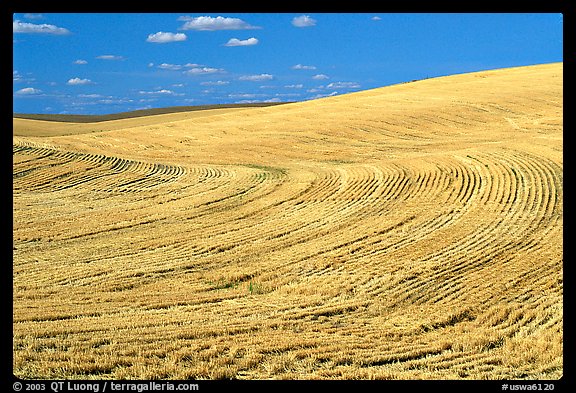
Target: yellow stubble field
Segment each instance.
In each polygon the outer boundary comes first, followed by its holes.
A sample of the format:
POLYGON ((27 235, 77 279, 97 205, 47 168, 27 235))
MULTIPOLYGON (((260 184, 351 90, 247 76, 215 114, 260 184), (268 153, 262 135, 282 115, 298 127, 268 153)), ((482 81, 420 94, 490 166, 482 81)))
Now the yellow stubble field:
POLYGON ((14 118, 13 145, 13 373, 20 378, 115 379, 557 379, 563 375, 563 63, 555 63, 434 78, 316 100, 268 107, 205 110, 84 124, 14 118))

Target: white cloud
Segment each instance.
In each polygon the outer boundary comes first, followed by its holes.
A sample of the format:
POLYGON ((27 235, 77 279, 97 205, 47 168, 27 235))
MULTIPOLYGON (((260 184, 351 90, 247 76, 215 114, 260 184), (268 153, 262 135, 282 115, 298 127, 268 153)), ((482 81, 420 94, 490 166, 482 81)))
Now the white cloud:
POLYGON ((134 102, 134 100, 126 98, 105 98, 107 99, 98 100, 98 103, 107 104, 123 104, 130 103, 134 102))
POLYGON ((302 84, 295 84, 293 85, 286 85, 283 87, 287 88, 291 88, 300 89, 304 87, 304 85, 302 84))
POLYGON ((316 68, 315 66, 309 65, 295 64, 297 65, 292 66, 292 69, 295 70, 315 70, 316 68))
POLYGON ((243 104, 262 103, 273 103, 280 102, 282 101, 278 98, 270 98, 272 99, 260 100, 244 100, 236 101, 235 103, 239 104, 243 104))
POLYGON ((329 77, 327 75, 323 74, 317 74, 312 77, 312 79, 317 80, 322 80, 329 79, 329 77))
POLYGON ((316 99, 321 98, 334 96, 340 94, 336 91, 333 91, 333 92, 325 94, 318 94, 309 98, 310 99, 316 99))
POLYGON ((165 43, 174 42, 185 41, 187 38, 186 34, 182 33, 159 32, 152 34, 148 35, 146 41, 153 43, 165 43))
POLYGON ((101 56, 97 56, 96 59, 107 60, 124 60, 124 58, 123 56, 113 55, 99 55, 101 56))
POLYGON ((82 79, 77 77, 75 78, 70 79, 67 81, 67 85, 82 85, 91 84, 92 82, 91 80, 87 79, 82 79))
POLYGON ((103 96, 99 94, 79 94, 78 97, 81 98, 103 98, 103 96))
POLYGON ((244 81, 254 81, 256 82, 261 81, 271 80, 273 79, 273 75, 267 74, 261 74, 257 75, 247 75, 239 77, 238 79, 244 81))
POLYGON ((276 93, 275 96, 280 97, 300 97, 301 95, 301 93, 276 93))
POLYGON ((374 16, 370 19, 373 21, 378 21, 382 20, 382 18, 378 16, 374 16))
POLYGON ((227 95, 230 98, 255 98, 259 96, 264 96, 266 95, 251 93, 232 93, 227 95))
POLYGON ((231 82, 218 80, 219 81, 213 81, 201 82, 200 85, 207 86, 220 86, 227 85, 231 82))
POLYGON ((214 73, 223 72, 223 69, 214 68, 208 67, 194 67, 186 71, 184 71, 184 74, 189 75, 197 75, 210 74, 214 73))
POLYGON ((35 82, 35 78, 31 76, 33 74, 29 73, 25 75, 20 74, 20 72, 16 70, 13 70, 13 82, 16 83, 24 83, 24 82, 29 84, 33 82, 35 82))
POLYGON ((87 61, 82 59, 77 59, 79 60, 76 60, 72 63, 75 64, 80 65, 84 65, 88 63, 87 61))
POLYGON ((224 45, 229 47, 240 46, 249 46, 258 44, 259 40, 253 37, 245 40, 240 40, 236 38, 232 38, 224 45))
POLYGON ((39 94, 42 92, 41 90, 29 87, 28 88, 24 88, 17 91, 16 92, 15 94, 20 95, 32 95, 39 94))
MULTIPOLYGON (((179 64, 163 63, 156 66, 157 68, 165 70, 170 70, 175 71, 180 70, 185 67, 188 68, 201 68, 204 66, 199 64, 193 63, 188 63, 183 65, 179 64)), ((154 67, 154 63, 150 63, 149 62, 148 67, 154 67)), ((196 72, 198 71, 194 71, 192 73, 196 72)), ((207 67, 207 69, 205 71, 209 69, 207 67)))
POLYGON ((24 14, 24 16, 26 19, 36 20, 34 19, 42 19, 45 17, 41 14, 36 14, 28 13, 24 14))
POLYGON ((173 64, 163 63, 159 65, 156 67, 162 69, 167 70, 178 70, 182 69, 182 66, 177 64, 173 64))
POLYGON ((35 24, 24 22, 20 22, 18 19, 13 22, 13 33, 33 33, 44 34, 63 35, 70 34, 70 31, 64 28, 58 27, 54 25, 46 24, 35 24))
POLYGON ((238 18, 232 18, 219 16, 215 17, 206 16, 194 17, 184 16, 177 19, 181 21, 185 21, 184 25, 179 29, 184 30, 213 31, 220 30, 236 30, 259 29, 260 27, 250 25, 250 24, 238 18))
POLYGON ((303 16, 296 17, 292 19, 292 25, 296 27, 308 27, 315 26, 316 24, 316 20, 307 15, 301 15, 303 16))
POLYGON ((359 88, 360 86, 361 85, 355 82, 335 82, 327 85, 326 88, 331 89, 346 88, 350 89, 355 88, 359 88))
POLYGON ((182 95, 174 92, 174 91, 166 89, 158 89, 160 90, 150 91, 139 91, 139 94, 146 95, 182 95))

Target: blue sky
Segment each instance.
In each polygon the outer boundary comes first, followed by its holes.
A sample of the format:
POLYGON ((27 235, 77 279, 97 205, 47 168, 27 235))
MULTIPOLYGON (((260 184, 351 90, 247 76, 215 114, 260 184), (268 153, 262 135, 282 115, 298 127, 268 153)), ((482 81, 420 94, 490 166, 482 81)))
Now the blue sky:
POLYGON ((13 16, 13 111, 21 113, 44 113, 103 114, 141 109, 183 105, 300 101, 364 90, 417 79, 490 69, 563 61, 563 15, 552 13, 524 14, 417 14, 323 13, 295 14, 286 13, 188 14, 153 13, 92 14, 88 13, 20 13, 13 16))

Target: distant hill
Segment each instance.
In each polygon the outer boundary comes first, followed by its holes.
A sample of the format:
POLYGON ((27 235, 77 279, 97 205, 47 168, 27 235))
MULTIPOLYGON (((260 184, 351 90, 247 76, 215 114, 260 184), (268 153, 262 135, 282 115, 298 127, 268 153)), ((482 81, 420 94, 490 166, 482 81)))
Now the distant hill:
POLYGON ((62 122, 85 123, 91 123, 147 116, 182 112, 186 112, 206 110, 216 109, 262 107, 286 104, 286 101, 281 103, 261 103, 239 104, 219 104, 191 106, 179 106, 160 108, 146 109, 102 115, 57 114, 32 114, 14 113, 12 117, 24 119, 62 122))

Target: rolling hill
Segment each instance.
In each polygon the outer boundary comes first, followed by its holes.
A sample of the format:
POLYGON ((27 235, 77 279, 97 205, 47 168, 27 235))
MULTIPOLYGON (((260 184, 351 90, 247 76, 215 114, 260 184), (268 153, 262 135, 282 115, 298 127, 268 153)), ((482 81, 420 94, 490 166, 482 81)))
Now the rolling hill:
POLYGON ((13 118, 13 371, 18 378, 99 379, 269 379, 559 379, 563 371, 563 63, 554 63, 440 77, 310 101, 263 107, 209 109, 80 123, 13 118))

